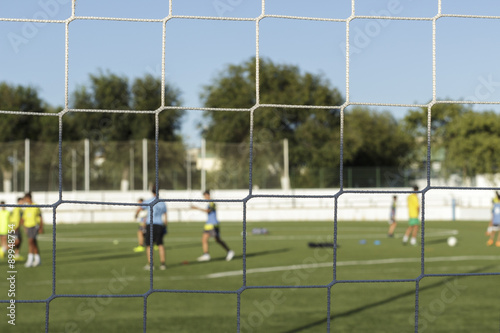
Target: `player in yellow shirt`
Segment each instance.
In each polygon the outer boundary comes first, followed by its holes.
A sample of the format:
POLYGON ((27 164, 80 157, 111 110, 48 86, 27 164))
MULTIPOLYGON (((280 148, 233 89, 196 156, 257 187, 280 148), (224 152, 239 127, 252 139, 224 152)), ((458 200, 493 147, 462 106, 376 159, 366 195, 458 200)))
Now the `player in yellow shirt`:
MULTIPOLYGON (((20 248, 22 240, 21 232, 22 218, 22 208, 18 206, 12 210, 10 218, 10 224, 13 225, 15 240, 15 257, 17 261, 20 261, 25 259, 20 255, 20 248)), ((22 205, 24 203, 24 199, 21 197, 17 199, 17 203, 18 205, 22 205)))
POLYGON ((28 257, 26 262, 25 267, 35 267, 41 265, 40 252, 36 238, 38 234, 43 233, 43 221, 41 213, 40 208, 36 207, 33 207, 34 203, 33 204, 31 193, 27 193, 24 198, 24 204, 31 206, 24 208, 23 217, 23 222, 25 229, 26 235, 28 239, 28 244, 29 248, 28 253, 28 257))
POLYGON ((407 199, 408 203, 409 221, 409 225, 403 237, 403 244, 406 245, 410 236, 411 236, 410 243, 412 245, 417 245, 417 241, 416 239, 420 223, 419 219, 420 211, 420 205, 419 200, 417 194, 418 190, 418 186, 413 186, 414 193, 410 194, 407 199))
MULTIPOLYGON (((3 206, 0 210, 0 246, 1 244, 0 253, 0 258, 4 258, 7 253, 7 238, 9 227, 10 215, 10 211, 5 208, 7 207, 3 206)), ((5 205, 5 201, 1 201, 0 203, 1 205, 5 205)))

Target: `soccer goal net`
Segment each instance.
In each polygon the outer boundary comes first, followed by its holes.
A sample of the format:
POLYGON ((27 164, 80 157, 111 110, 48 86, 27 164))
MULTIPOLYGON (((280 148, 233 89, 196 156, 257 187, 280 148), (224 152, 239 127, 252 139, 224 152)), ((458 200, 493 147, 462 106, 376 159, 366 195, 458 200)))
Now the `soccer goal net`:
MULTIPOLYGON (((362 330, 391 331, 460 330, 465 321, 486 327, 498 327, 498 314, 484 318, 472 312, 491 313, 491 307, 482 309, 484 298, 495 297, 495 291, 480 286, 495 284, 498 255, 474 250, 475 255, 453 255, 455 246, 443 247, 442 240, 456 235, 456 226, 431 227, 426 220, 429 194, 444 190, 494 192, 496 186, 453 186, 432 183, 431 176, 441 161, 437 149, 445 138, 438 125, 452 117, 442 107, 495 106, 496 81, 482 79, 469 95, 446 99, 438 93, 439 83, 455 81, 440 77, 441 69, 454 62, 453 51, 467 52, 469 42, 442 38, 439 30, 487 20, 492 31, 500 18, 493 13, 469 12, 460 6, 447 9, 443 0, 427 1, 421 7, 410 0, 364 1, 340 1, 228 0, 192 1, 188 7, 179 0, 170 0, 161 6, 150 1, 115 1, 112 5, 97 1, 40 0, 32 17, 19 16, 15 10, 4 17, 1 7, 24 7, 24 2, 0 5, 0 25, 13 56, 27 61, 14 71, 36 73, 22 49, 29 44, 43 57, 48 48, 42 41, 44 30, 57 26, 57 66, 64 75, 62 109, 43 111, 7 102, 7 87, 0 86, 0 127, 18 137, 11 124, 37 123, 29 129, 58 139, 42 150, 31 147, 31 156, 57 158, 50 171, 50 182, 58 194, 45 203, 34 203, 50 216, 48 232, 38 237, 43 246, 41 266, 27 268, 14 254, 14 232, 6 232, 2 262, 1 331, 83 332, 92 330, 148 332, 169 331, 301 332, 311 331, 342 332, 362 330), (161 201, 169 205, 208 204, 204 198, 190 194, 181 198, 171 195, 162 174, 163 170, 184 170, 176 159, 184 147, 160 146, 167 130, 178 130, 162 126, 180 109, 202 122, 203 135, 212 135, 210 150, 230 158, 208 161, 214 170, 207 182, 213 191, 222 183, 248 186, 243 196, 224 195, 213 198, 216 204, 239 207, 239 219, 223 231, 236 256, 229 264, 221 257, 207 265, 183 258, 201 248, 199 233, 193 236, 188 222, 169 227, 166 271, 159 270, 156 248, 148 252, 156 270, 144 271, 145 254, 139 271, 131 267, 138 257, 121 244, 136 234, 117 224, 59 225, 58 212, 68 207, 91 206, 93 211, 126 207, 133 213, 139 206, 135 198, 110 203, 96 192, 79 196, 77 191, 65 191, 62 184, 80 184, 85 180, 72 178, 69 170, 88 161, 78 160, 71 142, 63 141, 73 129, 64 121, 83 113, 92 116, 106 115, 97 133, 82 126, 94 143, 91 163, 101 163, 106 158, 97 153, 103 151, 133 160, 142 147, 140 142, 111 147, 105 137, 143 128, 155 153, 144 160, 154 172, 151 183, 139 181, 135 189, 159 189, 162 195, 147 205, 150 210, 161 201), (357 179, 347 169, 376 152, 382 161, 414 158, 404 165, 425 171, 417 192, 420 209, 417 246, 387 245, 380 235, 386 236, 385 226, 341 222, 343 202, 355 202, 360 207, 374 205, 370 198, 408 197, 412 192, 405 169, 395 169, 402 187, 378 188, 379 183, 393 185, 375 170, 369 181, 357 179), (91 76, 91 90, 71 81, 83 71, 95 72, 127 59, 129 67, 136 66, 132 58, 141 53, 152 54, 160 65, 149 71, 158 76, 157 104, 114 100, 102 107, 95 92, 118 87, 119 78, 104 72, 91 76), (255 213, 251 207, 266 206, 269 214, 284 214, 284 209, 313 207, 319 200, 330 209, 330 222, 281 224, 268 234, 269 215, 255 213), (382 127, 403 118, 411 109, 416 141, 407 144, 416 152, 412 157, 401 146, 375 143, 396 127, 382 127), (323 80, 311 74, 300 76, 302 82, 288 81, 284 74, 295 75, 297 67, 279 67, 281 61, 302 65, 308 71, 320 71, 339 88, 337 98, 322 92, 323 80), (329 190, 294 193, 287 166, 294 163, 295 173, 306 184, 340 184, 329 190), (191 105, 182 105, 169 95, 169 82, 182 78, 180 85, 196 87, 185 97, 191 105), (91 41, 109 30, 126 31, 126 35, 107 40, 108 50, 91 49, 91 41), (282 160, 286 140, 294 132, 294 161, 282 160), (247 69, 215 60, 236 53, 229 61, 251 60, 247 69), (211 83, 187 78, 212 76, 227 70, 211 83), (382 179, 368 189, 356 188, 356 180, 368 185, 372 179, 382 179), (111 57, 106 54, 123 43, 127 46, 111 57), (243 143, 226 142, 243 132, 243 143), (258 188, 262 184, 285 190, 267 191, 258 188), (194 101, 200 93, 205 104, 200 106, 194 101), (439 51, 449 56, 437 62, 439 51), (352 153, 364 141, 365 149, 352 153), (217 120, 221 126, 207 127, 217 120), (220 136, 227 144, 216 142, 220 136)), ((0 148, 2 179, 7 180, 22 167, 13 153, 27 151, 23 140, 0 148)), ((119 164, 109 167, 117 182, 129 178, 133 166, 119 164)), ((24 235, 23 247, 35 252, 34 236, 24 235)), ((9 210, 27 207, 12 201, 0 205, 9 210)), ((130 87, 137 96, 150 86, 146 84, 130 87)), ((8 52, 4 52, 2 67, 9 73, 8 52)), ((7 188, 23 192, 21 184, 13 182, 7 188)), ((465 60, 451 72, 466 71, 465 60)), ((302 219, 310 221, 315 213, 312 209, 302 219)), ((29 184, 24 175, 24 192, 30 192, 29 184)), ((361 219, 370 220, 369 207, 361 219)), ((405 208, 407 199, 398 199, 405 208)), ((404 135, 389 140, 405 140, 404 135)), ((15 194, 4 194, 9 201, 15 194)))

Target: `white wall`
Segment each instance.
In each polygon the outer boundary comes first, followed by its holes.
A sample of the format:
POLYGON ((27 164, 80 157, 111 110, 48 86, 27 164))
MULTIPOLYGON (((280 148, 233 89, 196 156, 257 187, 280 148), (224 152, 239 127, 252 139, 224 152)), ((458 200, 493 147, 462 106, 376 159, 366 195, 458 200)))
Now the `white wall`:
MULTIPOLYGON (((285 191, 279 190, 254 190, 250 199, 247 190, 212 190, 212 198, 216 200, 229 200, 225 202, 217 202, 218 216, 221 221, 243 221, 243 202, 246 202, 246 221, 333 221, 335 200, 331 197, 338 193, 338 189, 302 189, 285 191), (282 197, 291 195, 295 197, 282 197)), ((134 222, 134 214, 138 198, 148 199, 152 194, 141 191, 122 192, 117 191, 64 192, 60 202, 58 192, 36 192, 32 195, 36 204, 49 206, 42 210, 45 223, 53 223, 53 208, 56 207, 56 222, 61 223, 104 222, 134 222), (71 201, 86 202, 84 203, 75 203, 71 201)), ((430 190, 425 193, 425 220, 464 220, 488 221, 491 216, 491 201, 495 193, 490 190, 430 190), (453 199, 457 205, 453 211, 453 199)), ((374 221, 388 221, 392 195, 397 195, 397 220, 407 221, 406 193, 369 193, 375 191, 410 191, 410 189, 355 189, 364 193, 344 193, 338 198, 337 220, 374 221)), ((160 197, 167 200, 169 222, 205 221, 206 214, 189 208, 191 204, 206 206, 204 202, 195 202, 191 200, 203 200, 200 191, 171 191, 161 190, 160 197)), ((9 204, 15 204, 16 193, 0 193, 0 200, 4 200, 9 204)))

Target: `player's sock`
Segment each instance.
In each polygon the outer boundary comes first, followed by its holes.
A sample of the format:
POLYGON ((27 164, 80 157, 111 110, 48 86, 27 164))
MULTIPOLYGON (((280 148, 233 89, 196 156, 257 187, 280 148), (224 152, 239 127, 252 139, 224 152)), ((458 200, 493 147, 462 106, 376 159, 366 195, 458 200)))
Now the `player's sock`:
POLYGON ((402 241, 403 243, 407 243, 408 241, 408 236, 406 235, 404 235, 402 241))
POLYGON ((31 266, 35 267, 40 265, 41 263, 41 259, 39 254, 35 254, 34 256, 33 265, 31 266))
POLYGON ((417 245, 417 243, 416 238, 412 237, 410 241, 410 244, 413 245, 417 245))
POLYGON ((25 267, 31 267, 33 263, 33 254, 31 253, 29 253, 27 259, 26 264, 25 262, 25 267))

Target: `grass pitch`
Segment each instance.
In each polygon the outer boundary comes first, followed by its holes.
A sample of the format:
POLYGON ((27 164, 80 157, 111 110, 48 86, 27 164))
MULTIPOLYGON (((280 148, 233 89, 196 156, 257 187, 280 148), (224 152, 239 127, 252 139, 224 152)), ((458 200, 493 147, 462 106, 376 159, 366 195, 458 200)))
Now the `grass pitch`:
MULTIPOLYGON (((339 248, 335 251, 329 247, 309 248, 308 243, 329 243, 333 241, 334 223, 321 222, 247 223, 246 261, 243 260, 242 223, 222 223, 221 236, 237 254, 232 261, 226 263, 224 250, 212 241, 209 246, 213 261, 198 263, 195 258, 201 254, 201 223, 171 223, 165 240, 167 255, 167 271, 158 270, 158 253, 154 252, 156 270, 151 273, 142 269, 146 263, 146 253, 135 253, 137 225, 112 223, 67 225, 58 225, 55 249, 55 272, 53 268, 53 244, 51 227, 39 238, 42 254, 42 266, 26 269, 21 262, 16 263, 16 326, 7 323, 8 266, 5 260, 0 262, 0 270, 5 277, 0 280, 2 314, 0 332, 44 332, 48 326, 48 332, 142 332, 145 326, 148 332, 237 332, 239 311, 241 332, 327 332, 415 332, 415 306, 419 309, 418 332, 498 332, 500 321, 496 310, 499 296, 500 248, 486 246, 485 232, 487 223, 467 222, 427 222, 425 228, 425 265, 421 263, 421 246, 403 246, 400 238, 406 227, 406 223, 399 223, 395 239, 387 238, 387 223, 373 222, 339 222, 337 230, 339 248), (458 238, 458 245, 450 248, 445 241, 451 234, 458 238), (251 229, 264 227, 270 232, 266 235, 253 235, 251 229), (335 254, 337 266, 332 265, 335 254)), ((27 243, 22 246, 22 254, 26 257, 27 243)))

